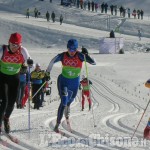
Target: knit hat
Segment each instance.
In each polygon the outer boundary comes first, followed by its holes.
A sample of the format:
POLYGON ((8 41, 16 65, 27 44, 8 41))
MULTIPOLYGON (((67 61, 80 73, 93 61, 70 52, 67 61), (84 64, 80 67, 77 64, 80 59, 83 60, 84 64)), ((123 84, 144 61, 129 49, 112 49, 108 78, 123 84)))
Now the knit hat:
POLYGON ((38 63, 36 63, 36 67, 40 67, 41 65, 38 63))
POLYGON ((21 34, 16 32, 16 33, 11 34, 10 39, 9 37, 9 42, 13 44, 20 44, 22 41, 22 35, 21 34))

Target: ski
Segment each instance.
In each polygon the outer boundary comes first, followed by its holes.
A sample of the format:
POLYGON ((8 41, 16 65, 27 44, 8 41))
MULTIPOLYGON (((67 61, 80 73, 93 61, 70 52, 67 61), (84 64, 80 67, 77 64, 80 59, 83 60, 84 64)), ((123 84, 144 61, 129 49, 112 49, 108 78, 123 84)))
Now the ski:
POLYGON ((62 131, 60 130, 56 132, 55 130, 55 132, 63 136, 67 135, 62 131))
POLYGON ((15 137, 10 134, 5 134, 5 136, 13 142, 17 144, 19 144, 19 140, 15 137))

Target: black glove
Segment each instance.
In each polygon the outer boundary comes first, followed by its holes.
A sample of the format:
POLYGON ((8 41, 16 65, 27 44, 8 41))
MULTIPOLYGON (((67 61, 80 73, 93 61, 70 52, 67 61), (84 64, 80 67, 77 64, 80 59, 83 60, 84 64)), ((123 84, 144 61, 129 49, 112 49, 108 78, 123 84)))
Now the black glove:
POLYGON ((51 79, 50 76, 50 72, 45 72, 45 80, 48 81, 51 79))
POLYGON ((30 66, 34 65, 33 64, 33 60, 29 58, 28 60, 27 58, 27 64, 30 66))
POLYGON ((82 47, 82 52, 81 53, 85 54, 83 55, 88 55, 88 50, 86 48, 82 47))

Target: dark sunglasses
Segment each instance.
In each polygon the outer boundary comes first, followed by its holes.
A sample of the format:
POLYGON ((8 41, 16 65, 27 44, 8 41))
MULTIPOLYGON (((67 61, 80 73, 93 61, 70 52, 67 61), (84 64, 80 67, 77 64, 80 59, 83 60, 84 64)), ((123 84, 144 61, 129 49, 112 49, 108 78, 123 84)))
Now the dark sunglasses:
POLYGON ((17 48, 21 46, 20 44, 16 44, 10 43, 11 46, 17 48))

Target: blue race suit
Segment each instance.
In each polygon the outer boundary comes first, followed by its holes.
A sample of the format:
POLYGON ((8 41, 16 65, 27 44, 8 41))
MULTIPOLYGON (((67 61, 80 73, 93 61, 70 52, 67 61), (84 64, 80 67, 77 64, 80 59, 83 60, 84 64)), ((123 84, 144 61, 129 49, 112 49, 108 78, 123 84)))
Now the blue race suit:
MULTIPOLYGON (((65 106, 70 106, 70 105, 73 101, 77 94, 80 82, 80 74, 82 66, 82 64, 84 60, 85 59, 83 54, 82 53, 77 51, 75 55, 74 56, 70 56, 67 51, 59 54, 52 59, 47 69, 47 72, 50 72, 52 68, 54 63, 61 61, 63 66, 62 68, 62 72, 58 77, 57 84, 58 90, 61 100, 61 102, 58 109, 57 120, 58 125, 60 123, 63 116, 63 113, 65 106)), ((85 55, 86 59, 87 62, 93 65, 97 64, 95 62, 89 55, 85 55)))

